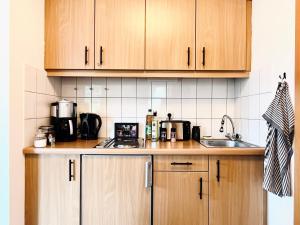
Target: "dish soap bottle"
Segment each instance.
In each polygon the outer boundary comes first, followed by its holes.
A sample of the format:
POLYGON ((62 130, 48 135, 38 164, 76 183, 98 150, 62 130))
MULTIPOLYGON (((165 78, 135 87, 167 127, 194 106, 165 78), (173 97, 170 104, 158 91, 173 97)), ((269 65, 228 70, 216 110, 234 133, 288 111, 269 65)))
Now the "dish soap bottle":
POLYGON ((152 127, 152 142, 154 142, 158 141, 159 136, 158 131, 158 125, 157 112, 155 111, 153 112, 152 127))
POLYGON ((148 113, 146 117, 146 121, 145 132, 146 140, 151 140, 152 138, 152 122, 153 118, 152 109, 148 109, 148 113))

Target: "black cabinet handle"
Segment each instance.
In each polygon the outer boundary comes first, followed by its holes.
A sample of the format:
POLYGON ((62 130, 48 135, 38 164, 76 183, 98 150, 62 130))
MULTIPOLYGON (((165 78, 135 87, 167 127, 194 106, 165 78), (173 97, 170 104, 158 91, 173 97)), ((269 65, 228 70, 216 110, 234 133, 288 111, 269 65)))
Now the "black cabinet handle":
POLYGON ((104 47, 100 46, 100 65, 104 64, 103 63, 103 48, 104 47))
POLYGON ((75 165, 75 160, 69 160, 69 181, 75 180, 75 169, 74 171, 75 165))
POLYGON ((188 58, 187 65, 190 66, 190 47, 188 47, 188 52, 187 50, 188 54, 188 58))
POLYGON ((200 199, 202 199, 203 189, 203 179, 201 176, 200 181, 200 192, 199 193, 200 199))
POLYGON ((217 176, 216 177, 218 182, 220 182, 220 160, 217 160, 216 165, 217 163, 217 176))
POLYGON ((206 51, 205 47, 203 47, 202 52, 202 65, 205 66, 206 56, 206 51))
POLYGON ((190 162, 172 162, 171 164, 172 166, 181 165, 187 165, 188 166, 193 164, 190 162))
POLYGON ((89 64, 88 63, 88 48, 89 47, 85 46, 85 65, 89 64))

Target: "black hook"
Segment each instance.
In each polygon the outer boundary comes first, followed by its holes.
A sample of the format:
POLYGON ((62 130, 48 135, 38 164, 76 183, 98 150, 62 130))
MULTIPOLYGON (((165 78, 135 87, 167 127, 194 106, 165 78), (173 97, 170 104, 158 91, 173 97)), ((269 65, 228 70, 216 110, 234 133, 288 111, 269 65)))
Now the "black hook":
POLYGON ((286 72, 284 72, 282 76, 280 74, 279 77, 282 81, 283 82, 286 78, 286 72))

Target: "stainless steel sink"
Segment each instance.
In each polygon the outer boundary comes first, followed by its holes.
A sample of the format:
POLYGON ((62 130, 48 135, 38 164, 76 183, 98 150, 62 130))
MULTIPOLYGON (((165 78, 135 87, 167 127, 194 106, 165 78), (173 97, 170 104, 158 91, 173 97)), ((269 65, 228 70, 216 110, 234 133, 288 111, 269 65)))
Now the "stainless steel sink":
POLYGON ((251 144, 246 142, 240 141, 235 141, 224 139, 213 139, 211 140, 201 140, 200 143, 206 147, 210 148, 214 147, 225 148, 254 148, 259 147, 259 146, 251 144))

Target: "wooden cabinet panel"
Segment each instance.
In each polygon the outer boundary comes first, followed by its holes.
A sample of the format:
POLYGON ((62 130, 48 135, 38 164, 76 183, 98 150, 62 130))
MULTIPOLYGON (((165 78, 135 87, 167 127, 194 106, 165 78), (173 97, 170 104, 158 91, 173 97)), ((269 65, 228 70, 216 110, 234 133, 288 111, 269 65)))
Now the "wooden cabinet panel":
POLYGON ((153 199, 154 209, 154 225, 181 225, 185 224, 194 225, 208 225, 208 172, 155 172, 154 175, 153 199), (200 199, 200 180, 202 177, 202 199, 200 199))
POLYGON ((146 1, 146 69, 153 70, 195 70, 195 0, 152 0, 150 1, 146 1), (188 48, 190 48, 190 61, 188 66, 188 48))
POLYGON ((80 225, 80 161, 79 156, 65 155, 27 155, 25 161, 25 182, 26 180, 25 189, 25 225, 80 225), (74 175, 69 182, 69 175, 74 175), (73 164, 70 165, 70 159, 73 164))
POLYGON ((172 155, 166 156, 156 155, 158 156, 154 156, 154 171, 174 171, 172 172, 179 171, 208 171, 208 156, 194 156, 188 155, 184 156, 172 155))
POLYGON ((247 19, 246 0, 197 0, 196 15, 196 41, 197 45, 196 56, 196 70, 246 70, 247 54, 247 38, 246 23, 247 19))
POLYGON ((265 193, 262 188, 263 174, 263 157, 257 157, 227 156, 209 156, 209 181, 210 179, 209 188, 209 225, 266 225, 265 218, 266 209, 265 204, 265 193), (219 162, 219 181, 217 180, 218 170, 217 162, 219 162))
POLYGON ((46 0, 45 3, 45 69, 94 69, 94 0, 46 0), (85 47, 87 47, 88 52, 86 53, 85 47))
POLYGON ((151 156, 123 156, 87 155, 82 157, 82 224, 87 225, 142 225, 151 225, 151 188, 145 188, 145 163, 151 160, 151 156))
POLYGON ((144 69, 144 47, 145 19, 145 0, 95 0, 95 7, 95 69, 144 69), (102 46, 102 52, 100 51, 102 46))

